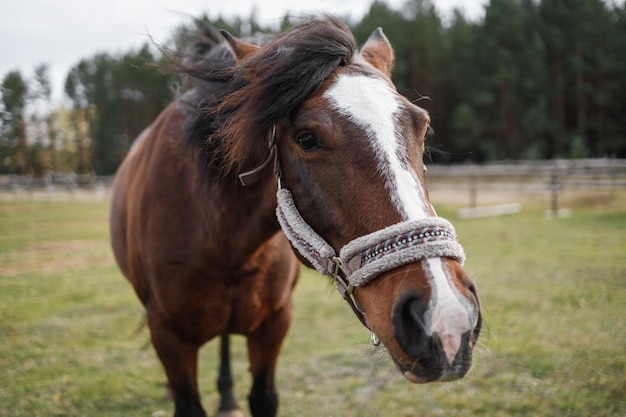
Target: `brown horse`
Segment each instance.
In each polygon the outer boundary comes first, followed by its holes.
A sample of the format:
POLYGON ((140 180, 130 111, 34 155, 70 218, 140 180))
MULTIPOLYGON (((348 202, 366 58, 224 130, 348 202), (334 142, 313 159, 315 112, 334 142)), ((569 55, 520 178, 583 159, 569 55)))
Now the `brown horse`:
POLYGON ((378 342, 382 342, 405 378, 416 383, 457 379, 467 373, 482 318, 474 285, 461 266, 464 256, 451 225, 434 213, 423 184, 423 150, 429 126, 428 114, 397 93, 389 78, 395 54, 380 28, 373 33, 359 52, 348 26, 328 16, 303 23, 258 47, 222 33, 228 42, 222 43, 210 31, 198 50, 203 54, 184 69, 195 78, 195 86, 163 111, 156 121, 139 137, 116 175, 111 212, 111 239, 117 262, 145 307, 153 345, 165 369, 175 402, 175 416, 204 416, 196 382, 198 348, 218 335, 222 341, 221 367, 218 382, 221 399, 219 415, 241 415, 231 389, 228 334, 240 334, 246 336, 253 382, 248 403, 253 416, 275 416, 278 402, 274 379, 277 358, 292 316, 292 294, 301 262, 335 278, 339 291, 378 342))

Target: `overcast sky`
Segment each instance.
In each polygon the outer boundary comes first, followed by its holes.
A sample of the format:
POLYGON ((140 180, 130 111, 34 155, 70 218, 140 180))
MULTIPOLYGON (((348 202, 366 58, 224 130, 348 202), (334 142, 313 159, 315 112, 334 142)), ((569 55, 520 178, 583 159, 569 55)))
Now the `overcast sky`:
MULTIPOLYGON (((191 15, 195 16, 206 12, 211 19, 220 16, 249 16, 255 7, 258 21, 264 25, 276 25, 287 12, 295 15, 313 12, 326 12, 359 20, 369 8, 370 0, 186 0, 0 0, 0 80, 11 70, 19 69, 24 76, 30 77, 35 66, 40 63, 49 63, 54 87, 54 97, 58 99, 61 95, 62 84, 69 69, 83 58, 88 58, 98 52, 122 52, 149 41, 148 34, 157 40, 166 41, 173 29, 182 23, 189 23, 191 15)), ((443 16, 456 7, 464 11, 467 17, 476 18, 482 16, 483 4, 488 0, 432 0, 443 16)), ((404 4, 404 0, 386 0, 389 5, 398 10, 404 4)))

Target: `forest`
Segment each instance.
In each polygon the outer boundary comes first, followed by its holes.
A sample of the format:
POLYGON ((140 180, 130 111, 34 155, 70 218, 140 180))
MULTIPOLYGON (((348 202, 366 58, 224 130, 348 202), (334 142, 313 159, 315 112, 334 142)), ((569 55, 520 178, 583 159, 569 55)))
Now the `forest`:
MULTIPOLYGON (((430 112, 435 135, 428 140, 428 162, 449 163, 531 160, 566 158, 626 157, 626 5, 622 2, 594 0, 488 0, 481 20, 468 20, 459 10, 444 18, 430 0, 408 0, 401 9, 394 9, 383 1, 375 0, 360 21, 348 21, 360 45, 376 27, 382 27, 397 52, 393 80, 401 94, 430 112)), ((56 173, 92 173, 109 176, 114 173, 135 138, 184 87, 184 83, 171 71, 172 57, 181 57, 194 34, 195 27, 192 21, 180 25, 162 45, 148 41, 140 48, 117 53, 99 53, 78 61, 66 75, 62 103, 52 103, 49 64, 38 65, 30 76, 17 70, 0 75, 0 173, 40 177, 56 173)), ((246 36, 259 32, 273 33, 288 29, 298 20, 285 15, 279 27, 262 27, 253 14, 247 17, 203 19, 238 36, 246 36)))

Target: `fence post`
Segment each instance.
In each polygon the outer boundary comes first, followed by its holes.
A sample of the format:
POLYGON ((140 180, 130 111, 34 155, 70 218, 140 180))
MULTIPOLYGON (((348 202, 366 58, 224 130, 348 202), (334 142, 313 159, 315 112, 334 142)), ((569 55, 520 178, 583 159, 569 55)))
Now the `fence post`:
POLYGON ((613 169, 614 161, 615 161, 614 156, 610 156, 608 160, 604 160, 606 161, 606 168, 608 172, 609 178, 609 196, 610 198, 614 198, 615 196, 617 169, 613 169))
POLYGON ((476 171, 474 165, 470 165, 469 180, 469 199, 470 197, 469 206, 471 208, 477 208, 477 186, 476 171))
POLYGON ((558 212, 558 197, 559 183, 558 168, 555 166, 552 170, 550 175, 551 201, 551 209, 552 215, 556 217, 558 212))

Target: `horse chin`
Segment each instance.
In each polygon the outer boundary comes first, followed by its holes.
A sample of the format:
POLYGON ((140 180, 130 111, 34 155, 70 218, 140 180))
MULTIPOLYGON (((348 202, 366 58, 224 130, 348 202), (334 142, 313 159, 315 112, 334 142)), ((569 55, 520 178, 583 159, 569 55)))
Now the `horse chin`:
POLYGON ((451 375, 444 375, 438 379, 434 380, 430 380, 424 379, 416 375, 410 371, 404 371, 403 376, 410 382, 416 384, 424 384, 432 382, 449 382, 458 380, 464 377, 461 375, 459 376, 450 374, 451 375))
POLYGON ((448 382, 462 379, 468 371, 470 366, 469 365, 452 370, 445 370, 442 372, 434 372, 436 373, 428 372, 423 374, 415 370, 410 369, 404 366, 399 362, 394 359, 394 361, 400 372, 406 380, 414 384, 423 384, 435 382, 448 382))

